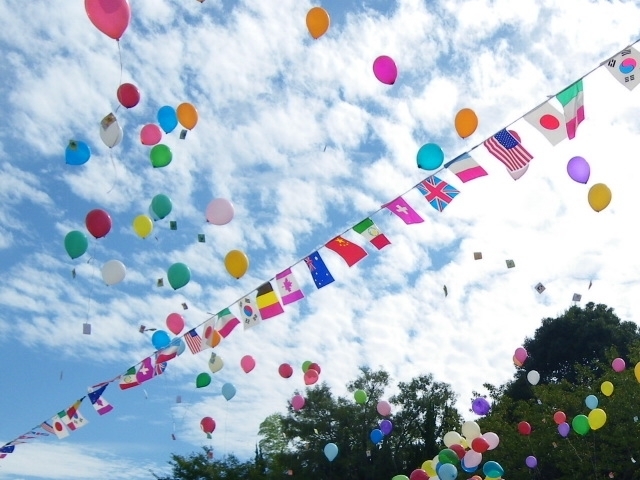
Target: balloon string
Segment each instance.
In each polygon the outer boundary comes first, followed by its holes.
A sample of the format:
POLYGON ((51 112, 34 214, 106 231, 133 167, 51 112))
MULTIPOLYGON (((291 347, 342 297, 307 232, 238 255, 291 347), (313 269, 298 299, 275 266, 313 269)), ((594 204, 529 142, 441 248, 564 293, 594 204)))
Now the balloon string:
POLYGON ((582 463, 582 461, 583 461, 575 447, 571 442, 568 437, 566 439, 569 444, 570 444, 574 451, 576 455, 582 463))
MULTIPOLYGON (((87 310, 85 323, 88 323, 90 317, 91 303, 92 295, 95 283, 91 282, 91 286, 89 291, 87 303, 87 310)), ((91 264, 92 268, 91 277, 95 275, 96 266, 95 265, 94 258, 90 253, 87 263, 91 264)), ((94 248, 94 244, 98 240, 94 239, 90 246, 90 250, 94 248)))
MULTIPOLYGON (((121 86, 122 82, 123 72, 123 68, 122 53, 119 38, 117 41, 119 60, 120 69, 120 73, 118 85, 117 89, 121 86)), ((117 113, 120 107, 121 106, 119 102, 114 113, 117 113)))
POLYGON ((116 186, 118 179, 118 172, 116 167, 112 149, 110 147, 110 157, 114 172, 114 179, 113 183, 111 187, 106 193, 110 193, 116 186))
POLYGON ((597 472, 597 464, 596 443, 596 433, 594 429, 593 431, 593 458, 594 478, 597 480, 598 477, 597 472))

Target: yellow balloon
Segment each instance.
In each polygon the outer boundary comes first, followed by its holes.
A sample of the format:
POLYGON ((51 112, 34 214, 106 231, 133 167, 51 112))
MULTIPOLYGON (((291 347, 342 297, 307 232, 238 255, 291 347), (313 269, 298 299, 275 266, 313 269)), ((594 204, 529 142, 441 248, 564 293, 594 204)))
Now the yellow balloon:
POLYGON ((192 104, 188 103, 182 103, 177 107, 176 112, 178 120, 183 127, 189 130, 193 129, 196 125, 198 121, 198 113, 196 109, 192 104))
POLYGON ((475 112, 468 108, 464 108, 459 111, 456 115, 455 120, 455 128, 459 136, 464 139, 468 137, 473 134, 476 130, 478 126, 478 118, 475 112))
POLYGON ((601 428, 606 422, 607 417, 605 411, 599 408, 597 408, 590 411, 588 417, 589 426, 594 430, 601 428))
POLYGON ((433 460, 426 460, 422 465, 421 467, 427 474, 430 478, 438 476, 437 475, 437 474, 434 467, 433 460))
POLYGON ((237 279, 241 278, 247 271, 249 267, 249 260, 245 253, 241 251, 237 250, 233 250, 228 252, 224 260, 225 266, 230 275, 237 279))
POLYGON ((609 204, 612 198, 612 194, 610 190, 604 183, 593 184, 588 193, 588 201, 591 207, 597 212, 604 210, 609 204))
POLYGON ((613 392, 614 390, 614 386, 610 381, 606 381, 601 384, 601 389, 602 393, 606 396, 610 396, 613 392))
POLYGON ((153 230, 153 221, 149 216, 142 214, 134 218, 133 223, 133 229, 136 234, 143 239, 150 235, 153 230))
POLYGON ((640 362, 638 362, 634 368, 634 373, 637 381, 640 382, 640 362))
POLYGON ((317 39, 326 33, 330 25, 330 17, 326 10, 320 7, 313 7, 308 11, 306 18, 306 24, 310 34, 315 39, 317 39))

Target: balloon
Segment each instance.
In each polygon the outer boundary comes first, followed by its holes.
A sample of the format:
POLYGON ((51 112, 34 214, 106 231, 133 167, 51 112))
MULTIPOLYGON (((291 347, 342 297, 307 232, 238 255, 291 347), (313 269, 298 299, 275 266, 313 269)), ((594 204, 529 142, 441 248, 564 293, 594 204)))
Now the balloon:
POLYGON ((230 383, 225 383, 222 387, 222 391, 221 389, 222 394, 227 401, 231 400, 235 395, 236 393, 236 389, 234 385, 230 383))
POLYGON ((455 465, 448 463, 442 465, 438 471, 438 478, 442 480, 455 480, 458 474, 458 471, 455 465))
POLYGON ((460 444, 454 444, 449 447, 449 448, 455 452, 459 459, 461 459, 465 456, 466 452, 466 449, 460 444))
POLYGON ((438 459, 441 464, 455 464, 459 463, 459 458, 455 451, 449 448, 445 448, 440 451, 438 455, 438 459))
POLYGON ((573 418, 572 422, 572 426, 575 432, 581 435, 586 435, 589 431, 591 427, 590 426, 587 416, 580 414, 573 418))
POLYGON ((477 466, 471 467, 467 466, 463 459, 460 463, 460 466, 463 471, 467 473, 471 473, 477 470, 478 467, 477 466))
POLYGON ((161 168, 166 166, 170 164, 172 160, 172 153, 170 149, 167 145, 162 144, 158 144, 153 146, 150 152, 150 159, 151 163, 154 168, 161 168))
POLYGON ((249 373, 254 369, 256 364, 254 359, 253 357, 249 355, 244 355, 246 356, 243 356, 240 363, 242 368, 245 373, 249 373))
POLYGON ((224 364, 223 360, 220 356, 213 352, 212 352, 209 360, 208 363, 209 368, 212 373, 215 373, 219 371, 223 368, 224 364))
POLYGON ((123 263, 117 260, 110 260, 104 264, 101 271, 103 280, 106 284, 110 286, 118 283, 122 281, 125 277, 126 269, 123 263))
POLYGON ((224 261, 225 266, 229 274, 233 276, 234 278, 239 279, 246 273, 249 267, 249 260, 245 253, 239 250, 231 250, 226 254, 224 261))
POLYGON ((77 258, 81 256, 87 251, 88 247, 88 240, 85 233, 75 230, 66 234, 64 241, 64 245, 65 249, 69 256, 73 259, 77 258))
POLYGON ((606 381, 601 384, 601 392, 606 396, 611 396, 614 390, 614 386, 610 381, 606 381))
POLYGON ((218 198, 211 201, 207 206, 205 212, 205 217, 208 222, 215 225, 224 225, 229 223, 234 218, 234 207, 227 199, 218 198))
POLYGON ((531 432, 531 426, 528 422, 524 421, 520 421, 518 425, 518 430, 520 434, 525 435, 529 435, 531 432))
POLYGON ((163 131, 168 134, 174 130, 178 124, 178 120, 176 112, 174 108, 169 106, 163 106, 158 110, 157 117, 158 122, 163 131))
POLYGON ((558 428, 558 433, 563 437, 567 437, 570 432, 570 427, 568 423, 564 422, 558 425, 557 430, 558 428))
POLYGON ((383 441, 384 435, 382 431, 378 429, 373 429, 370 434, 370 438, 372 442, 376 445, 383 441))
POLYGON ((189 267, 183 263, 175 263, 170 266, 167 272, 168 281, 173 289, 176 290, 184 286, 189 282, 191 277, 191 273, 189 267))
POLYGON ((605 209, 610 203, 612 198, 612 194, 609 188, 605 184, 601 183, 593 184, 588 193, 588 201, 593 210, 599 212, 605 209))
POLYGON ((130 83, 124 83, 119 86, 117 92, 117 97, 120 104, 126 108, 133 108, 139 103, 140 99, 140 94, 138 88, 134 85, 130 83))
POLYGON ((566 422, 566 415, 564 412, 560 411, 556 411, 553 416, 554 422, 559 425, 562 423, 566 422))
POLYGON ((171 213, 172 209, 172 204, 171 199, 167 196, 163 194, 159 194, 154 196, 151 203, 151 209, 158 219, 163 219, 171 213))
POLYGON ((473 450, 468 450, 463 458, 464 463, 466 467, 470 468, 474 468, 478 466, 482 462, 482 458, 483 458, 482 454, 473 450))
POLYGON ((202 431, 208 434, 212 433, 215 429, 216 425, 215 421, 210 417, 205 417, 201 419, 200 426, 202 430, 202 431))
POLYGON ((395 83, 398 74, 397 67, 393 59, 388 56, 384 55, 376 58, 373 63, 373 71, 376 78, 382 83, 389 85, 393 85, 395 83))
POLYGON ((85 224, 87 229, 96 239, 101 238, 107 235, 111 229, 112 223, 111 218, 107 212, 101 209, 94 209, 88 213, 85 219, 85 224))
POLYGON ((309 365, 308 369, 315 370, 318 374, 318 376, 321 372, 321 369, 319 365, 318 364, 314 362, 309 365))
POLYGON ((65 163, 69 165, 75 165, 73 166, 81 165, 85 163, 90 159, 91 153, 89 146, 84 142, 80 141, 70 140, 65 150, 65 163))
POLYGON ((514 358, 520 362, 522 364, 524 363, 528 356, 528 352, 522 347, 518 347, 515 351, 514 358))
POLYGON ((429 476, 425 470, 421 469, 414 469, 410 475, 409 480, 428 480, 429 476))
POLYGON ((504 470, 500 464, 494 461, 487 461, 483 466, 483 473, 488 477, 495 478, 499 478, 503 476, 504 470))
POLYGON ((281 377, 284 378, 289 378, 293 375, 293 369, 290 364, 284 363, 279 366, 278 371, 281 377))
POLYGON ((444 435, 443 440, 443 442, 447 448, 454 444, 459 444, 461 440, 461 438, 460 434, 454 431, 449 431, 444 435))
POLYGON ((537 460, 535 456, 528 456, 525 460, 525 464, 530 468, 535 468, 537 465, 537 460))
POLYGON ((457 113, 455 117, 455 128, 459 136, 464 139, 472 135, 476 130, 478 126, 478 118, 475 112, 468 108, 464 108, 457 113))
POLYGON ((160 350, 165 348, 169 346, 171 342, 171 340, 167 332, 163 330, 156 330, 151 337, 151 341, 156 350, 160 350))
POLYGON ((489 444, 486 439, 481 436, 472 440, 471 446, 473 450, 479 453, 483 453, 487 451, 489 448, 489 444))
POLYGON ((567 165, 567 171, 571 179, 579 183, 585 184, 588 182, 590 175, 590 167, 587 161, 583 157, 577 156, 570 159, 567 165))
POLYGON ((625 361, 621 358, 617 358, 612 361, 612 367, 614 371, 619 373, 620 372, 624 371, 624 370, 626 366, 625 361))
POLYGON ((380 422, 379 427, 380 431, 385 435, 389 435, 391 433, 393 429, 393 425, 391 421, 386 419, 385 419, 380 422))
POLYGON ((361 405, 366 403, 368 399, 367 393, 363 390, 359 389, 354 392, 354 398, 356 402, 356 403, 361 404, 361 405))
POLYGON ((313 7, 308 12, 306 16, 306 23, 308 31, 314 39, 317 39, 326 33, 330 25, 330 17, 326 10, 320 7, 313 7))
POLYGON ((396 476, 392 477, 392 480, 410 480, 410 478, 404 475, 394 475, 396 476))
POLYGON ((473 412, 479 415, 487 415, 490 410, 490 404, 486 399, 482 397, 477 397, 472 402, 472 408, 473 412))
POLYGON ((176 112, 177 118, 180 124, 186 129, 191 130, 195 127, 198 121, 198 113, 196 109, 192 104, 188 103, 182 103, 177 107, 176 112))
POLYGON ((308 361, 304 361, 302 365, 302 369, 303 373, 307 373, 306 372, 309 368, 312 363, 311 361, 307 360, 308 361))
POLYGON ((103 118, 101 122, 100 137, 103 142, 107 147, 112 148, 121 143, 123 136, 123 131, 115 116, 111 113, 103 118))
POLYGON ((390 415, 391 411, 391 407, 389 403, 386 401, 382 400, 378 402, 377 407, 377 411, 380 415, 385 416, 386 416, 390 415))
POLYGON ((167 328, 175 335, 179 335, 183 329, 185 325, 184 318, 180 314, 176 313, 172 313, 167 316, 166 321, 167 328))
POLYGON ((304 381, 306 385, 310 385, 314 384, 318 381, 319 377, 318 372, 312 369, 308 369, 304 374, 304 381))
POLYGON ((540 379, 540 374, 536 370, 532 370, 527 373, 527 379, 531 385, 535 385, 534 386, 538 384, 540 379))
POLYGON ((147 124, 143 126, 140 132, 140 140, 142 144, 148 146, 152 146, 157 144, 161 141, 162 137, 162 132, 158 126, 154 124, 147 124))
POLYGON ((520 362, 514 355, 513 360, 514 364, 518 367, 522 367, 523 366, 523 362, 520 362))
POLYGON ((181 338, 175 337, 177 338, 172 339, 170 345, 171 346, 177 346, 177 354, 178 356, 185 352, 186 346, 185 342, 181 338))
POLYGON ((136 234, 143 239, 150 235, 153 230, 153 222, 151 218, 147 215, 142 214, 135 217, 132 224, 133 229, 136 234))
POLYGON ((585 399, 585 403, 587 407, 591 410, 595 409, 598 405, 598 398, 594 395, 588 395, 585 399))
POLYGON ((640 362, 639 362, 635 365, 634 370, 634 374, 636 378, 637 381, 640 382, 640 362))
POLYGON ((119 40, 124 33, 128 26, 131 18, 131 12, 128 0, 85 0, 85 10, 89 19, 98 30, 115 40, 119 40))
MULTIPOLYGON (((482 436, 488 443, 489 447, 488 449, 489 451, 495 449, 499 444, 499 438, 497 434, 493 432, 487 432, 482 435, 482 436)), ((467 465, 469 465, 468 462, 467 465)))
POLYGON ((589 412, 588 419, 588 423, 590 428, 594 430, 600 429, 606 422, 607 417, 605 411, 599 408, 595 408, 589 412))
POLYGON ((427 460, 421 465, 423 470, 425 470, 425 471, 430 478, 432 477, 436 477, 437 474, 435 470, 435 465, 432 460, 427 460))
POLYGON ((305 404, 305 398, 298 394, 293 397, 291 402, 293 409, 297 411, 303 408, 305 404))
POLYGON ((424 170, 436 170, 441 166, 444 160, 444 154, 441 148, 436 143, 427 143, 420 148, 417 154, 417 163, 418 167, 424 170))
POLYGON ((471 441, 475 438, 481 435, 481 431, 479 426, 477 422, 473 421, 467 421, 463 423, 461 430, 463 435, 467 441, 471 441))
POLYGON ((336 457, 338 453, 338 447, 333 443, 328 443, 324 448, 324 453, 327 458, 330 462, 334 460, 336 457))
POLYGON ((204 372, 199 374, 198 375, 196 379, 196 387, 198 388, 202 388, 208 386, 211 382, 211 377, 208 373, 204 372))

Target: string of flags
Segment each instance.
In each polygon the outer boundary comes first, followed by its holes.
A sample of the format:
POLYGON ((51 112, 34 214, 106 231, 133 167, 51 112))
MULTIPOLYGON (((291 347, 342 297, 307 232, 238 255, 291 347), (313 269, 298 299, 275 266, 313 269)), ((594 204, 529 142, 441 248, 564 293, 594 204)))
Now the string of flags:
MULTIPOLYGON (((446 169, 464 183, 489 175, 473 157, 472 152, 481 146, 505 166, 508 174, 516 181, 526 173, 533 156, 522 144, 521 138, 516 131, 505 127, 487 139, 445 164, 435 172, 367 217, 262 284, 255 290, 246 294, 199 325, 179 337, 194 355, 216 346, 240 325, 246 330, 285 312, 284 307, 306 298, 291 268, 301 263, 305 264, 318 290, 336 281, 319 253, 323 247, 339 255, 350 268, 368 256, 367 249, 345 238, 351 229, 378 251, 391 244, 390 240, 379 228, 371 217, 385 209, 408 225, 423 223, 425 219, 402 197, 414 189, 419 191, 432 208, 441 213, 462 191, 435 175, 446 169), (239 315, 233 314, 232 309, 237 310, 239 315)), ((599 68, 604 66, 616 80, 631 92, 640 81, 640 75, 635 75, 636 68, 640 63, 640 53, 634 46, 640 39, 600 64, 581 78, 519 118, 530 124, 554 146, 566 139, 570 140, 576 137, 580 125, 585 119, 584 90, 583 79, 599 68), (563 108, 559 110, 549 102, 555 98, 563 108)), ((87 397, 98 415, 110 413, 114 408, 103 395, 110 384, 117 381, 121 390, 131 389, 164 373, 168 363, 178 355, 180 342, 171 341, 169 345, 156 351, 118 376, 90 387, 86 394, 64 409, 0 447, 0 459, 13 452, 16 446, 51 434, 62 440, 72 432, 87 425, 89 421, 79 410, 87 397)), ((222 360, 214 353, 209 361, 210 370, 222 368, 222 360)), ((546 288, 541 282, 533 288, 542 295, 546 288)), ((82 333, 91 334, 91 324, 84 324, 82 333)), ((482 260, 482 252, 473 252, 473 260, 482 260)), ((509 258, 506 262, 507 268, 515 268, 515 261, 509 258)), ((140 333, 157 330, 140 325, 140 333)), ((573 295, 573 302, 579 302, 583 296, 577 293, 573 295)), ((178 224, 173 220, 169 228, 176 229, 178 224)), ((157 286, 164 286, 163 279, 157 279, 157 286)), ((446 298, 449 292, 446 284, 443 289, 446 298)), ((198 240, 204 241, 204 234, 198 240)), ((179 395, 175 401, 182 401, 179 395)), ((189 307, 183 303, 184 310, 189 307)))

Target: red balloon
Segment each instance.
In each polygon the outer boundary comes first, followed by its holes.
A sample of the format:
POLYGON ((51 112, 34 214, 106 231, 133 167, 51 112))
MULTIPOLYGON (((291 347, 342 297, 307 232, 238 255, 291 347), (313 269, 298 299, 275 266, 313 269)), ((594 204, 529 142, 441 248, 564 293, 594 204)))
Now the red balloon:
POLYGON ((281 377, 284 378, 289 378, 293 375, 293 369, 290 364, 284 363, 279 366, 278 371, 281 377))
POLYGON ((314 370, 318 373, 318 376, 321 372, 321 369, 319 365, 316 363, 311 363, 308 368, 314 370))
POLYGON ((304 377, 304 381, 306 385, 310 385, 315 384, 318 380, 318 374, 315 370, 311 369, 309 369, 305 372, 304 377))
POLYGON ((464 447, 460 444, 453 444, 447 448, 454 451, 460 460, 461 459, 465 456, 466 451, 464 447))
POLYGON ((129 108, 133 108, 139 103, 140 99, 140 94, 136 86, 130 83, 125 83, 120 85, 117 91, 117 97, 122 106, 129 108))
POLYGON ((478 453, 482 453, 486 452, 489 448, 489 444, 487 440, 482 437, 477 437, 472 440, 471 446, 472 450, 473 450, 478 453))
POLYGON ((208 434, 212 433, 215 429, 216 428, 216 424, 214 420, 210 417, 203 417, 200 423, 200 426, 203 431, 204 432, 208 434))
POLYGON ((411 480, 427 480, 430 478, 429 477, 425 470, 421 469, 415 469, 411 474, 409 478, 411 480))
POLYGON ((94 209, 87 214, 85 221, 87 229, 96 239, 101 238, 107 235, 111 229, 112 223, 111 218, 107 212, 101 209, 94 209))
POLYGON ((518 425, 518 430, 520 434, 525 435, 529 435, 531 432, 531 426, 528 422, 524 421, 521 421, 518 425))
POLYGON ((565 422, 566 422, 566 415, 565 413, 561 411, 558 411, 554 413, 553 418, 556 424, 559 425, 565 422))

